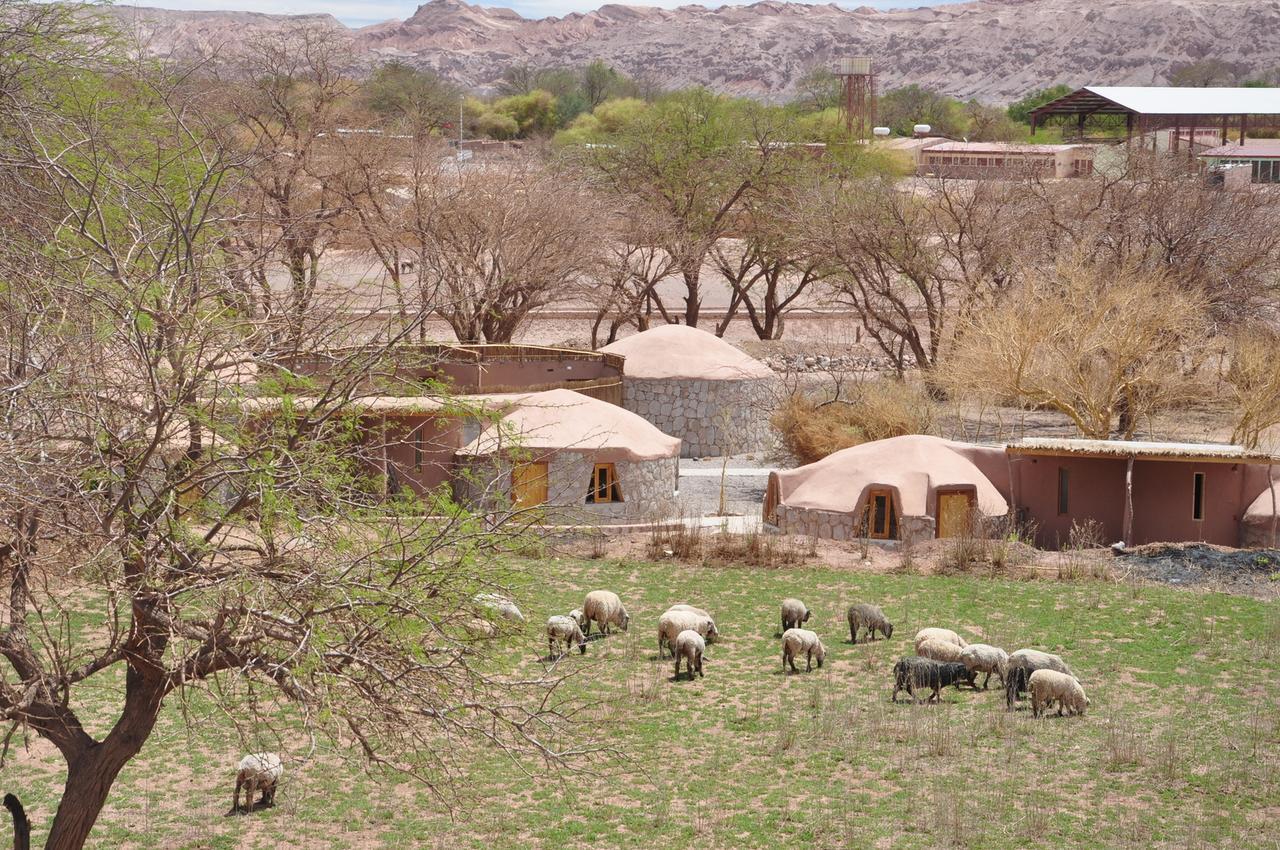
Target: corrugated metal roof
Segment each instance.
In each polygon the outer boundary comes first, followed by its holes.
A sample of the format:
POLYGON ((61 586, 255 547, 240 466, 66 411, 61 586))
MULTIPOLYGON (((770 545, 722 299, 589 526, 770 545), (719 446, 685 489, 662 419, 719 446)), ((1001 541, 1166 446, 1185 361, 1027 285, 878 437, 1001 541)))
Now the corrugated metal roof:
POLYGON ((926 148, 927 154, 952 152, 1012 154, 1025 153, 1030 154, 1039 153, 1046 154, 1082 148, 1092 149, 1093 145, 1069 144, 1025 144, 994 142, 945 142, 926 148))
POLYGON ((1248 140, 1247 145, 1231 144, 1213 148, 1202 152, 1199 156, 1209 158, 1248 159, 1265 159, 1280 158, 1280 140, 1270 139, 1266 140, 1248 140))
POLYGON ((1025 438, 1006 447, 1008 454, 1093 456, 1097 457, 1136 458, 1230 462, 1280 462, 1280 458, 1265 452, 1228 444, 1190 443, 1083 439, 1025 438))

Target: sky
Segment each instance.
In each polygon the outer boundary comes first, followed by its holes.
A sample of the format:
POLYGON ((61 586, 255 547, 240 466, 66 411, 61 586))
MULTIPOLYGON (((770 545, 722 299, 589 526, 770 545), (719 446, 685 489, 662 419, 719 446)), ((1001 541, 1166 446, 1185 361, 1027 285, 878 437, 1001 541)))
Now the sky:
MULTIPOLYGON (((122 4, 142 5, 181 10, 236 10, 283 14, 329 13, 350 26, 361 26, 394 18, 402 19, 410 17, 420 4, 412 1, 380 0, 376 2, 360 2, 356 0, 117 0, 122 4)), ((513 9, 526 17, 535 18, 593 10, 609 0, 466 0, 476 5, 499 6, 513 9)), ((959 2, 961 0, 843 0, 838 4, 850 7, 867 6, 885 9, 959 2)), ((671 8, 686 4, 687 0, 614 0, 632 5, 645 5, 671 8)), ((722 0, 703 0, 702 4, 710 7, 726 5, 722 0)), ((741 4, 738 0, 731 0, 735 6, 741 4)))

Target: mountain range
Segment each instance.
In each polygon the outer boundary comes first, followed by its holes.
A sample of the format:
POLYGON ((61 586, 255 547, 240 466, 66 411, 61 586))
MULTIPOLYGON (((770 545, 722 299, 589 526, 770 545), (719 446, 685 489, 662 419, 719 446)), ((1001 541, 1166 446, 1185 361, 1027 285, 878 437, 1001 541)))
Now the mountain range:
POLYGON ((1176 67, 1212 57, 1259 74, 1280 67, 1280 0, 989 0, 892 11, 764 0, 752 4, 714 8, 692 5, 672 9, 610 4, 586 13, 530 20, 509 9, 468 4, 462 0, 430 0, 410 17, 352 29, 328 15, 282 16, 240 12, 177 11, 117 5, 108 10, 137 31, 149 52, 180 55, 189 51, 232 50, 253 32, 285 29, 303 24, 329 28, 347 40, 367 62, 394 59, 433 70, 469 88, 487 91, 513 63, 540 67, 577 66, 600 58, 624 73, 668 87, 702 84, 718 91, 769 99, 789 98, 802 74, 818 64, 833 67, 840 56, 871 55, 881 91, 912 82, 957 97, 1004 103, 1049 84, 1148 85, 1165 83, 1176 67))

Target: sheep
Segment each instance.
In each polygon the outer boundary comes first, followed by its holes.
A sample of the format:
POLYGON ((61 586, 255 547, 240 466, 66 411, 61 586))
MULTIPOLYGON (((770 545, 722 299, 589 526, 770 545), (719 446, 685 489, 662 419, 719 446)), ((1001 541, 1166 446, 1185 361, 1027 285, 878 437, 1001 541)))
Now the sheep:
POLYGON ((1006 704, 1007 710, 1012 710, 1017 700, 1028 687, 1030 674, 1040 669, 1050 669, 1073 677, 1075 675, 1063 659, 1059 656, 1032 649, 1022 649, 1010 654, 1006 666, 1005 674, 1006 704))
POLYGON ((675 659, 675 665, 674 678, 678 679, 680 674, 681 659, 685 660, 690 680, 693 681, 695 670, 699 677, 703 677, 703 662, 706 646, 704 638, 697 631, 690 629, 684 629, 677 634, 673 645, 673 655, 675 659))
POLYGON ((893 633, 893 625, 889 623, 882 610, 877 606, 869 604, 862 603, 851 605, 848 610, 847 617, 852 641, 855 645, 858 641, 858 633, 864 628, 868 630, 869 641, 874 641, 877 629, 887 639, 891 638, 893 633))
POLYGON ((890 700, 896 703, 896 694, 901 690, 905 690, 918 703, 915 692, 916 688, 933 690, 927 701, 940 700, 940 689, 949 685, 957 685, 964 680, 973 687, 977 675, 958 662, 945 663, 914 656, 900 658, 894 667, 895 686, 890 700))
POLYGON ((592 622, 598 623, 601 633, 608 635, 610 625, 618 626, 624 633, 628 630, 630 618, 619 597, 610 591, 598 590, 587 593, 581 610, 585 621, 585 633, 589 635, 592 622))
POLYGON ((782 657, 784 673, 789 664, 792 672, 798 672, 795 662, 795 657, 802 653, 806 655, 806 673, 812 670, 812 662, 816 659, 818 667, 822 668, 825 657, 825 648, 817 634, 809 630, 797 628, 790 628, 782 636, 783 653, 782 657))
POLYGON ((658 625, 658 646, 659 658, 664 657, 664 646, 674 646, 674 639, 682 631, 689 629, 696 631, 706 639, 710 640, 719 635, 714 620, 709 616, 688 611, 669 611, 660 617, 658 625))
POLYGON ((587 646, 586 638, 576 621, 570 616, 557 615, 549 618, 546 625, 546 633, 548 640, 548 657, 561 657, 568 652, 570 646, 575 644, 580 648, 580 653, 585 654, 587 646), (563 639, 565 646, 565 652, 556 655, 556 644, 563 639))
POLYGON ((586 634, 589 627, 590 622, 582 610, 582 609, 575 608, 569 612, 568 616, 572 619, 584 630, 584 634, 586 634))
POLYGON ((941 662, 961 662, 963 649, 954 644, 935 639, 927 639, 916 644, 916 652, 919 656, 941 662))
POLYGON ((913 642, 917 649, 923 641, 931 639, 953 644, 958 647, 963 648, 967 646, 967 642, 955 632, 947 629, 937 628, 925 628, 918 631, 915 636, 913 642))
POLYGON ((507 598, 498 594, 486 592, 477 594, 473 597, 473 601, 480 606, 494 611, 503 618, 515 622, 525 623, 525 618, 514 602, 507 598))
POLYGON ((994 673, 999 676, 1001 685, 1005 685, 1005 671, 1008 660, 1008 656, 1002 648, 984 644, 970 644, 961 650, 961 654, 959 660, 975 673, 981 672, 986 674, 983 685, 983 690, 987 689, 990 676, 994 673))
POLYGON ((781 610, 782 632, 784 633, 790 629, 797 628, 803 623, 807 623, 811 616, 811 612, 801 600, 793 598, 785 598, 781 604, 781 610))
POLYGON ((706 610, 687 604, 676 604, 669 607, 665 613, 681 611, 693 613, 710 618, 711 616, 706 610))
POLYGON ((241 811, 240 802, 241 788, 245 789, 245 811, 252 811, 254 807, 253 796, 258 789, 262 792, 261 805, 265 807, 272 807, 278 783, 283 773, 283 767, 281 757, 273 751, 247 754, 240 761, 237 768, 235 789, 232 808, 229 814, 235 814, 241 811))
POLYGON ((1031 694, 1033 716, 1038 718, 1056 700, 1058 704, 1058 715, 1062 716, 1065 709, 1077 715, 1084 715, 1087 707, 1091 704, 1078 680, 1073 676, 1050 669, 1040 669, 1031 673, 1028 682, 1028 688, 1031 694))

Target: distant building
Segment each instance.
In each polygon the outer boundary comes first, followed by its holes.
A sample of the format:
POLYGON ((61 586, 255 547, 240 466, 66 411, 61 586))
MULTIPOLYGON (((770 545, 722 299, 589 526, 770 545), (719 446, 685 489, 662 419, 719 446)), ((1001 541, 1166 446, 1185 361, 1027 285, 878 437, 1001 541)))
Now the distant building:
POLYGON ((1087 177, 1093 173, 1095 148, 1091 145, 1071 144, 1021 144, 990 142, 961 142, 945 141, 919 149, 916 173, 921 176, 973 179, 1016 179, 1028 176, 1051 178, 1087 177))
POLYGON ((1224 145, 1203 151, 1199 157, 1215 172, 1222 175, 1224 184, 1229 188, 1235 188, 1245 184, 1280 184, 1280 139, 1252 139, 1243 144, 1224 145))

